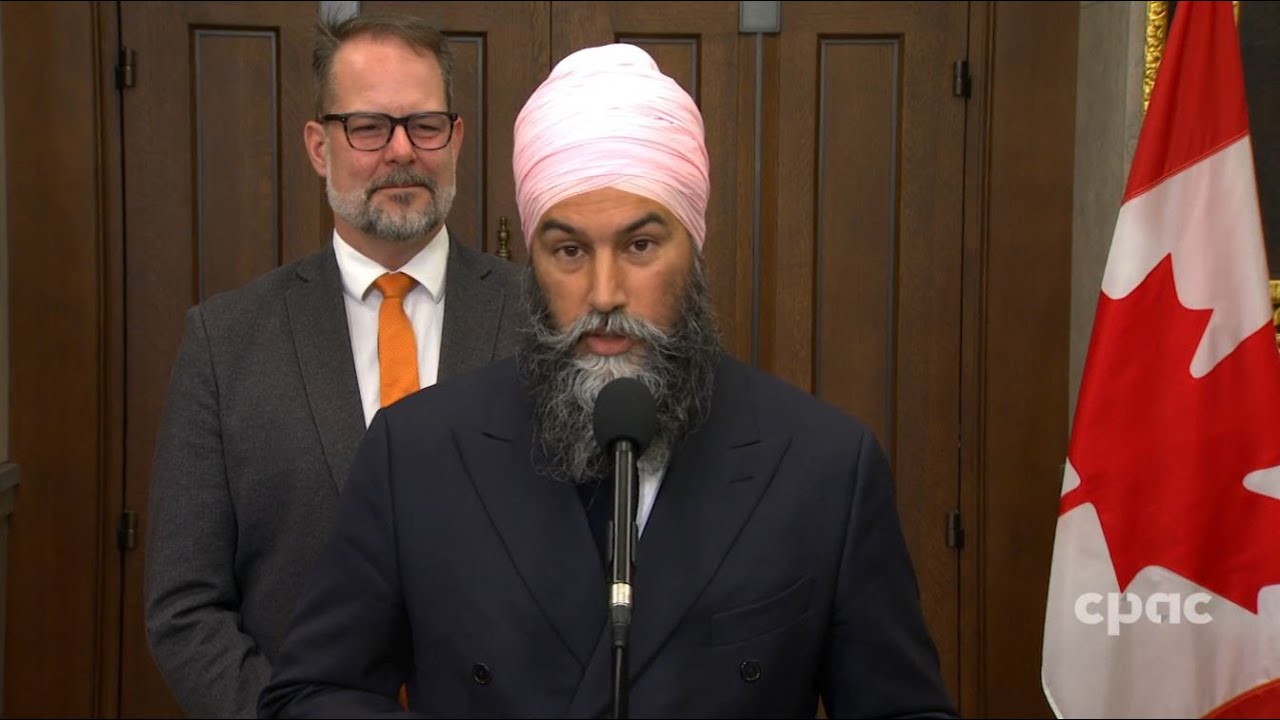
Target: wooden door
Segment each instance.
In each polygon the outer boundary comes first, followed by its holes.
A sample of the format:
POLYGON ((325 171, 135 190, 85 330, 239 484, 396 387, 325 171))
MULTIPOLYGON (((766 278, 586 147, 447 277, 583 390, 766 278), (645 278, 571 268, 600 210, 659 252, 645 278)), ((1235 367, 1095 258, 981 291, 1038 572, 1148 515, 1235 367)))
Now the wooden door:
POLYGON ((952 64, 966 56, 968 9, 964 3, 864 3, 786 2, 781 7, 782 30, 774 47, 777 71, 767 84, 777 103, 763 163, 774 222, 766 225, 762 253, 761 366, 865 420, 886 448, 895 474, 898 507, 919 581, 926 618, 940 653, 944 677, 958 703, 959 664, 958 553, 946 543, 947 518, 959 504, 960 316, 965 100, 952 94, 952 64))
POLYGON ((322 185, 306 160, 301 129, 313 106, 309 62, 310 41, 318 6, 313 2, 261 3, 248 2, 124 3, 121 7, 121 40, 135 55, 135 85, 123 92, 123 129, 125 192, 125 383, 125 503, 139 514, 137 550, 124 554, 119 713, 124 717, 177 717, 182 715, 155 667, 145 637, 143 587, 148 488, 155 437, 186 309, 213 294, 229 290, 321 245, 328 225, 322 185))
POLYGON ((20 466, 20 480, 8 529, 7 557, 0 557, 4 618, 3 717, 87 717, 114 698, 114 688, 101 681, 100 670, 114 666, 119 580, 112 523, 118 508, 118 422, 110 410, 120 399, 116 304, 103 304, 118 288, 119 192, 118 109, 110 89, 110 69, 97 50, 115 37, 115 7, 85 2, 0 3, 3 28, 4 141, 5 199, 0 206, 8 268, 0 273, 0 291, 8 296, 7 352, 11 354, 8 413, 10 459, 20 466))
MULTIPOLYGON (((139 514, 138 535, 145 538, 147 497, 154 440, 186 309, 213 294, 238 287, 266 272, 318 249, 329 241, 332 225, 322 186, 304 153, 303 126, 314 110, 310 52, 319 3, 191 2, 187 3, 123 3, 121 14, 122 43, 136 54, 136 85, 124 92, 126 386, 125 503, 139 514)), ((508 215, 517 229, 510 168, 510 126, 521 101, 547 70, 545 3, 396 3, 394 10, 427 16, 450 35, 459 58, 454 98, 468 128, 459 169, 459 194, 448 223, 465 243, 493 251, 499 216, 508 215)), ((143 546, 124 556, 120 715, 126 717, 174 717, 179 712, 149 656, 143 624, 143 546)))

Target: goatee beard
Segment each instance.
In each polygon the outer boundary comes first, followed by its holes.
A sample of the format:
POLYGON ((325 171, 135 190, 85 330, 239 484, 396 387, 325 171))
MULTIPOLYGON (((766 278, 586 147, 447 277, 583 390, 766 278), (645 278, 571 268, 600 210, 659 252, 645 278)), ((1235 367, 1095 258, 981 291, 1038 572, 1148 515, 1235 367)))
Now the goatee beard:
POLYGON ((363 189, 341 194, 334 188, 331 173, 326 179, 326 193, 330 206, 336 214, 368 236, 396 244, 407 244, 420 240, 430 232, 439 228, 450 210, 456 193, 456 185, 452 183, 442 187, 433 177, 402 166, 363 189), (426 188, 431 195, 428 206, 418 211, 403 210, 413 201, 409 192, 391 193, 390 201, 401 208, 405 214, 398 216, 373 204, 371 200, 373 193, 382 188, 416 185, 426 188))
POLYGON ((605 313, 590 310, 564 331, 556 330, 545 295, 530 266, 524 277, 524 300, 529 314, 526 334, 517 358, 518 370, 531 390, 534 402, 534 440, 543 457, 537 469, 561 481, 579 484, 602 478, 613 462, 596 444, 593 429, 594 400, 605 385, 618 377, 636 377, 654 396, 657 407, 658 433, 637 463, 642 474, 664 469, 674 449, 708 417, 714 385, 714 372, 722 351, 713 316, 703 258, 695 250, 693 267, 681 295, 679 319, 670 333, 622 310, 605 313), (578 353, 579 340, 593 330, 626 336, 634 340, 633 350, 613 357, 578 353))

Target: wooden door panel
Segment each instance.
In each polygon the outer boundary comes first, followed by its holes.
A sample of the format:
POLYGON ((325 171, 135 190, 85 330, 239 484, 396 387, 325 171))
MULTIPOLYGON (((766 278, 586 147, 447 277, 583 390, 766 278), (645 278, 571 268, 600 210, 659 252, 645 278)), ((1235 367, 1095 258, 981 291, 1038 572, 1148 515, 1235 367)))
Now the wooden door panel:
POLYGON ((752 102, 754 57, 738 32, 739 2, 552 2, 552 64, 576 50, 617 41, 639 45, 696 100, 703 114, 712 177, 704 249, 715 308, 726 348, 739 359, 752 362, 753 305, 756 296, 752 276, 754 257, 750 195, 740 202, 751 182, 753 127, 750 114, 742 111, 752 102))
POLYGON ((3 39, 5 201, 0 208, 8 266, 0 272, 0 292, 7 293, 9 319, 4 351, 10 353, 8 413, 8 460, 21 466, 9 525, 4 577, 3 716, 8 717, 89 717, 114 697, 114 689, 101 678, 115 666, 114 641, 119 610, 112 520, 119 504, 117 466, 118 420, 110 411, 119 394, 117 356, 118 302, 106 301, 118 287, 119 176, 112 171, 118 158, 118 109, 106 83, 110 73, 98 49, 115 33, 113 9, 90 2, 1 4, 3 39))
POLYGON ((970 123, 978 137, 967 143, 976 157, 969 186, 973 253, 966 265, 969 304, 964 321, 971 337, 965 371, 976 368, 979 374, 970 380, 975 400, 967 404, 965 489, 975 536, 962 586, 971 673, 967 713, 990 717, 1054 717, 1040 683, 1042 638, 1058 506, 1069 437, 1068 380, 1072 267, 1072 221, 1078 42, 1081 8, 1078 3, 1001 2, 975 7, 973 31, 974 96, 970 123))
MULTIPOLYGON (((125 379, 125 503, 140 514, 138 537, 146 538, 148 485, 156 432, 186 309, 215 293, 238 287, 281 264, 319 248, 329 240, 330 221, 320 182, 306 158, 302 126, 313 113, 313 84, 310 78, 310 47, 319 5, 313 2, 192 2, 188 3, 122 3, 121 11, 122 42, 137 53, 136 85, 123 93, 124 170, 126 186, 125 379)), ((173 717, 179 712, 149 656, 143 623, 143 574, 145 547, 124 555, 120 712, 124 717, 173 717)))
POLYGON ((276 52, 279 39, 277 30, 208 28, 196 27, 192 33, 194 118, 196 285, 199 299, 234 288, 280 265, 279 218, 280 182, 277 170, 280 136, 289 134, 278 127, 276 52), (228 185, 227 180, 240 177, 240 181, 228 185))
POLYGON ((857 413, 889 447, 893 445, 893 373, 894 317, 896 313, 894 274, 897 245, 896 147, 900 144, 897 124, 900 40, 892 38, 860 40, 839 38, 820 41, 817 74, 818 111, 815 153, 817 162, 814 315, 814 392, 857 413))
POLYGON ((776 165, 776 225, 765 231, 762 268, 770 295, 761 299, 761 365, 799 386, 867 421, 886 448, 895 472, 898 506, 919 580, 926 617, 939 649, 948 688, 958 699, 959 660, 957 592, 959 569, 957 553, 944 545, 946 516, 959 502, 958 449, 960 316, 958 302, 961 277, 964 100, 951 96, 949 67, 966 53, 967 6, 949 3, 859 3, 850 7, 832 3, 784 2, 778 56, 776 156, 763 159, 776 165))

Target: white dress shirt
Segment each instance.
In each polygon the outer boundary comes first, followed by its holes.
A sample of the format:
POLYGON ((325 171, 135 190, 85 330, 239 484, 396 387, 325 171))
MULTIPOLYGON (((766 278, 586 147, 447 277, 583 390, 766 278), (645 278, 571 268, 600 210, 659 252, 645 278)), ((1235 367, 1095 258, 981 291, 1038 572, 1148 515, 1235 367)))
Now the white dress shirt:
POLYGON ((364 413, 366 428, 381 406, 378 349, 379 311, 383 296, 374 286, 375 280, 385 273, 396 271, 409 275, 418 283, 407 295, 403 304, 413 329, 416 344, 420 387, 432 386, 437 380, 444 310, 445 286, 449 239, 447 229, 442 227, 438 234, 416 255, 400 268, 388 269, 355 250, 334 230, 333 243, 341 278, 352 351, 364 413))
POLYGON ((654 504, 664 476, 666 468, 662 467, 655 471, 644 469, 638 470, 639 481, 637 511, 637 540, 642 534, 654 504))

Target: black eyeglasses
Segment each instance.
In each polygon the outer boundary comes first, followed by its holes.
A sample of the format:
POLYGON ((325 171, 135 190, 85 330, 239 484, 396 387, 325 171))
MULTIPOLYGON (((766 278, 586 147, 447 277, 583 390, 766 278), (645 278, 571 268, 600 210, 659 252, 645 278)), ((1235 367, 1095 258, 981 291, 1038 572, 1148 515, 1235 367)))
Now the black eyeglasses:
POLYGON ((379 151, 390 142, 396 127, 403 125, 412 145, 421 150, 436 150, 447 146, 451 140, 454 125, 459 116, 454 112, 424 112, 396 118, 383 113, 358 112, 360 113, 327 114, 318 118, 323 122, 337 121, 342 123, 348 142, 353 149, 364 151, 379 151))

